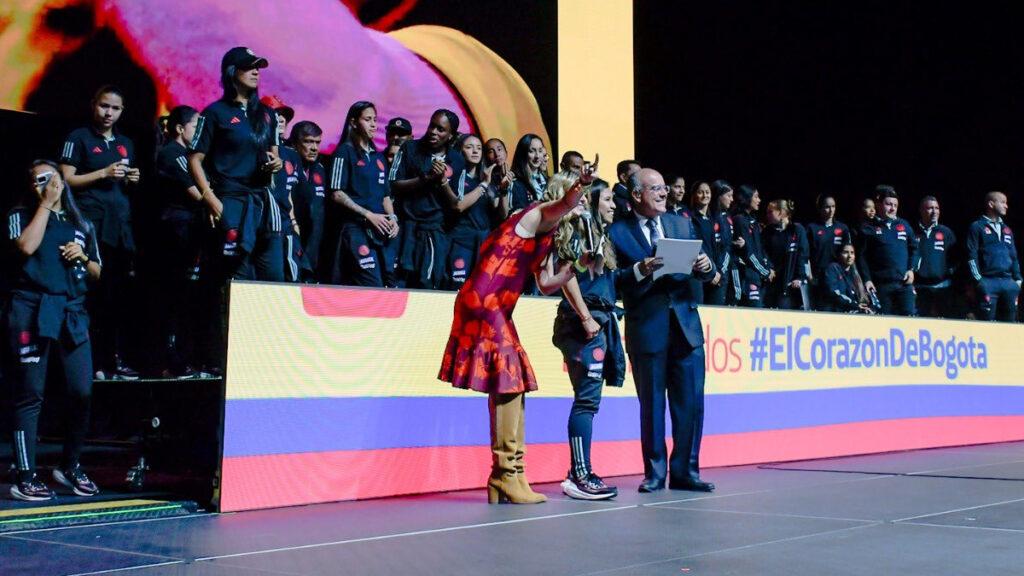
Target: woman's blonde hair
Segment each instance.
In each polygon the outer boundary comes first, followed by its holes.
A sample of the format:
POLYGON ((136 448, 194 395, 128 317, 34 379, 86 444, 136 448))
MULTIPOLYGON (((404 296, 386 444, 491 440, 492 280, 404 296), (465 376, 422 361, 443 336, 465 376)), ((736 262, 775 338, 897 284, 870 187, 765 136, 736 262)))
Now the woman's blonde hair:
MULTIPOLYGON (((560 221, 554 235, 555 253, 560 260, 575 262, 583 253, 583 245, 581 238, 585 232, 582 219, 569 211, 560 221)), ((548 181, 548 185, 542 197, 543 202, 558 200, 564 197, 566 191, 576 183, 579 177, 576 173, 563 170, 553 175, 548 181)), ((604 243, 604 251, 605 265, 610 269, 615 269, 615 257, 609 240, 603 233, 603 226, 598 218, 592 218, 593 229, 600 237, 600 241, 604 243)), ((587 210, 594 214, 593 198, 591 194, 592 185, 585 185, 582 190, 588 201, 587 210)))

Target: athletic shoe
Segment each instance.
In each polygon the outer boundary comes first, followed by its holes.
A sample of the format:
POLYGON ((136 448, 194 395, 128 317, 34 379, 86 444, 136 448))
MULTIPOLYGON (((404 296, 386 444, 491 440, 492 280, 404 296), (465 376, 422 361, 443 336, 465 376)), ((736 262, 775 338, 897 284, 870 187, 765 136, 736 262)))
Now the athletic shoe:
POLYGON ((62 471, 54 468, 53 475, 54 480, 62 485, 71 489, 77 496, 93 496, 98 494, 99 490, 95 483, 90 480, 82 470, 80 466, 76 466, 75 468, 62 471))
POLYGON ((618 495, 618 491, 615 487, 607 486, 600 477, 595 474, 591 473, 581 479, 571 475, 560 484, 564 493, 568 496, 575 499, 590 500, 599 500, 612 498, 618 495))
POLYGON ((10 487, 10 494, 16 499, 26 501, 47 501, 55 498, 55 493, 34 474, 29 480, 17 482, 10 487))
POLYGON ((140 373, 136 370, 123 363, 119 357, 115 357, 115 368, 112 372, 112 378, 116 380, 135 381, 140 379, 140 373))

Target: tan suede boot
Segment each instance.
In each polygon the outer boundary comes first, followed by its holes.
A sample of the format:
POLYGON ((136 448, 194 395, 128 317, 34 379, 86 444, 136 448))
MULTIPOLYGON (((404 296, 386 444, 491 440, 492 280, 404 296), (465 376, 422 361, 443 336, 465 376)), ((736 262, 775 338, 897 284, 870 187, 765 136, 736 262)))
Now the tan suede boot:
POLYGON ((528 482, 525 475, 525 467, 524 458, 526 449, 525 438, 525 394, 522 394, 518 416, 515 457, 514 464, 516 471, 517 480, 522 488, 530 497, 538 502, 543 502, 547 501, 547 497, 533 491, 528 482))
POLYGON ((519 481, 515 461, 516 455, 517 431, 523 406, 521 394, 490 394, 489 403, 492 455, 492 472, 488 482, 488 503, 500 503, 509 502, 517 504, 539 503, 545 501, 546 497, 526 492, 519 481))

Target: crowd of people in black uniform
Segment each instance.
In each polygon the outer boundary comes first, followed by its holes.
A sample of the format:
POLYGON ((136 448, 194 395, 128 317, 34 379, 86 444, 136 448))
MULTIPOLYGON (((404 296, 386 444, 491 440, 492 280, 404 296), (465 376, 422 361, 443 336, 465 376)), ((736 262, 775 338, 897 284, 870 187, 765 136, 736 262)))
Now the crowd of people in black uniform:
MULTIPOLYGON (((484 238, 503 220, 542 198, 549 176, 549 155, 539 135, 523 135, 508 156, 505 142, 459 131, 460 118, 450 110, 436 110, 419 139, 407 118, 389 118, 384 151, 374 146, 378 123, 375 105, 365 100, 351 105, 340 140, 329 158, 322 157, 323 129, 311 120, 294 121, 294 110, 274 96, 258 97, 259 76, 268 61, 239 46, 224 54, 221 70, 223 97, 201 111, 182 104, 160 119, 155 174, 141 174, 133 143, 115 126, 127 102, 118 88, 105 85, 94 95, 90 125, 69 133, 56 161, 36 160, 9 219, 8 244, 16 258, 5 309, 10 355, 8 374, 14 384, 14 441, 19 479, 11 494, 27 501, 49 499, 53 492, 35 475, 35 439, 49 355, 59 355, 72 398, 66 447, 55 479, 81 496, 98 491, 77 464, 89 414, 89 395, 92 379, 140 377, 119 355, 127 319, 121 304, 128 300, 136 253, 133 229, 155 227, 156 292, 145 299, 163 311, 159 324, 165 377, 217 376, 223 366, 225 285, 229 279, 457 290, 474 267, 484 238), (158 221, 134 221, 129 197, 143 189, 162 201, 158 221)), ((817 198, 818 221, 805 226, 793 221, 794 205, 787 199, 771 200, 760 217, 761 197, 756 187, 719 181, 686 183, 682 177, 667 177, 669 210, 693 220, 716 270, 714 280, 692 287, 705 304, 883 314, 968 317, 1014 321, 1021 277, 1012 230, 1005 223, 1007 196, 991 191, 963 241, 939 221, 939 203, 934 197, 923 198, 916 224, 898 216, 899 198, 891 186, 880 186, 865 200, 854 226, 838 221, 834 196, 817 198)), ((642 165, 627 159, 616 166, 613 193, 616 219, 629 212, 629 179, 642 165)), ((565 152, 557 169, 578 175, 584 164, 581 153, 565 152)))

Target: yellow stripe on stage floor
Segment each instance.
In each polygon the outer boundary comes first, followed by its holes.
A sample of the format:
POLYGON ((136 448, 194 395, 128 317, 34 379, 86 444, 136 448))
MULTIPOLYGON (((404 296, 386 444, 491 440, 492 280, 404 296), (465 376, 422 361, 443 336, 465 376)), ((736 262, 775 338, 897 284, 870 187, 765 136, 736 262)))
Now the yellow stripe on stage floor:
POLYGON ((168 501, 134 499, 132 500, 108 501, 91 502, 76 504, 49 506, 44 505, 32 508, 20 508, 0 511, 0 519, 14 517, 27 517, 72 512, 86 512, 96 510, 112 510, 116 509, 152 505, 159 505, 168 504, 168 501))

